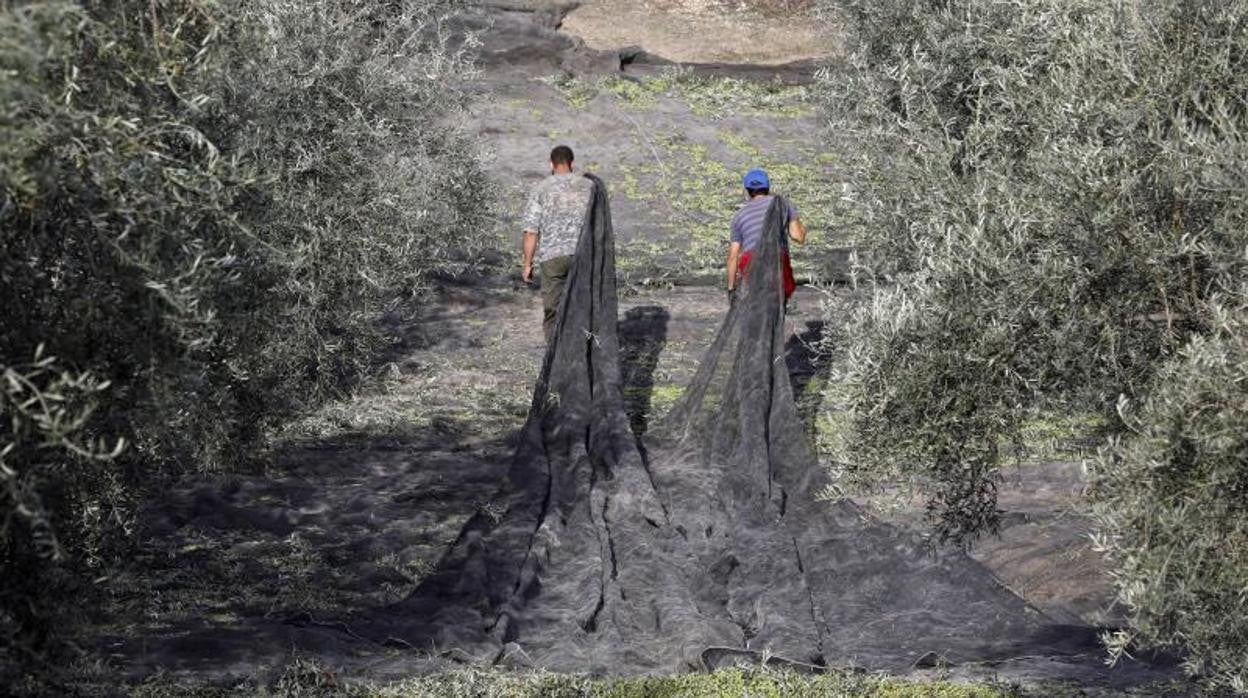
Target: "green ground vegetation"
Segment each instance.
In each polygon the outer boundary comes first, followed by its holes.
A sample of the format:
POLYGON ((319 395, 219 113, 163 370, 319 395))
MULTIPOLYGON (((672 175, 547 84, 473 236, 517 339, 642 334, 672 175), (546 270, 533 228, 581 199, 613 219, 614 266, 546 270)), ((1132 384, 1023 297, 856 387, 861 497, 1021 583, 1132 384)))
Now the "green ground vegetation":
MULTIPOLYGON (((537 672, 509 672, 494 670, 462 670, 386 684, 352 683, 340 680, 334 673, 310 661, 296 661, 272 686, 257 687, 255 695, 363 698, 458 698, 467 696, 489 698, 794 698, 810 696, 832 698, 1001 698, 1020 695, 1015 688, 985 684, 959 684, 937 681, 912 681, 841 672, 813 675, 773 669, 727 669, 710 673, 661 678, 602 679, 537 672)), ((175 695, 203 698, 232 695, 223 690, 159 679, 134 689, 131 694, 137 698, 162 698, 175 695)))
POLYGON ((715 119, 731 115, 745 115, 796 118, 812 116, 817 112, 810 86, 776 81, 764 81, 700 75, 689 69, 673 68, 654 78, 641 78, 618 76, 583 78, 564 73, 538 79, 554 88, 575 108, 582 108, 598 96, 610 97, 626 108, 641 110, 653 107, 661 97, 673 98, 687 105, 692 113, 700 118, 715 119))
POLYGON ((500 439, 515 430, 528 412, 532 395, 531 375, 540 359, 538 354, 518 352, 506 326, 498 325, 486 331, 485 321, 468 321, 483 331, 470 351, 439 351, 436 347, 416 352, 412 361, 403 367, 394 364, 341 398, 331 401, 287 424, 274 434, 275 443, 288 443, 362 435, 400 439, 421 433, 438 424, 452 423, 468 425, 475 441, 500 439))
POLYGON ((700 143, 679 135, 637 135, 643 142, 639 152, 652 156, 636 165, 624 165, 617 189, 626 197, 671 214, 662 226, 667 244, 637 238, 621 246, 621 271, 629 281, 646 274, 674 277, 704 277, 722 274, 731 218, 743 201, 739 176, 748 167, 764 167, 771 176, 778 192, 793 199, 811 233, 810 243, 794 253, 795 273, 811 282, 828 281, 833 275, 829 256, 834 249, 852 246, 838 226, 839 195, 827 185, 828 178, 834 176, 828 163, 832 157, 813 146, 789 143, 783 152, 770 151, 735 132, 720 130, 716 135, 719 143, 700 143))
POLYGON ((831 250, 853 246, 842 187, 828 184, 838 180, 839 155, 823 149, 818 139, 804 139, 797 135, 779 140, 769 140, 767 124, 789 125, 815 119, 810 86, 699 75, 688 70, 673 70, 655 78, 610 77, 585 80, 564 75, 542 78, 574 108, 584 108, 594 99, 606 100, 619 109, 620 119, 632 123, 636 158, 620 164, 612 190, 663 213, 665 220, 657 234, 639 235, 620 246, 620 273, 626 281, 647 285, 706 279, 721 272, 731 217, 742 200, 740 174, 749 167, 763 167, 771 173, 777 192, 793 198, 812 233, 810 246, 795 256, 795 272, 816 283, 832 277, 831 250), (687 110, 690 116, 711 126, 708 137, 679 133, 655 133, 643 125, 646 112, 661 109, 687 110))
MULTIPOLYGON (((258 696, 310 696, 326 698, 810 698, 1075 698, 1088 695, 1081 688, 1065 684, 1047 683, 1022 686, 988 680, 968 682, 933 679, 902 679, 838 670, 818 674, 800 673, 788 669, 736 668, 671 677, 601 678, 542 672, 489 669, 464 669, 389 683, 358 683, 343 679, 330 669, 309 660, 294 660, 276 680, 267 684, 242 684, 238 687, 258 696)), ((158 677, 129 690, 133 698, 214 698, 237 695, 235 690, 181 682, 170 677, 158 677)), ((1095 694, 1107 698, 1151 698, 1158 695, 1182 695, 1182 686, 1152 684, 1123 690, 1102 689, 1095 694)))

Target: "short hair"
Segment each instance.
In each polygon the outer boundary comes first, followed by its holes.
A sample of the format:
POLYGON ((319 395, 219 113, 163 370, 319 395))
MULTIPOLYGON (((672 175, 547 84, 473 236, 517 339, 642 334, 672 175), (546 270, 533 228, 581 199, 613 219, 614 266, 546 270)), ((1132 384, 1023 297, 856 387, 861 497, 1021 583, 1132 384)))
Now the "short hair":
POLYGON ((559 145, 552 150, 550 156, 550 160, 552 164, 561 165, 572 165, 574 160, 574 155, 572 149, 565 145, 559 145))
POLYGON ((760 195, 769 195, 769 188, 747 188, 747 193, 752 197, 760 195))

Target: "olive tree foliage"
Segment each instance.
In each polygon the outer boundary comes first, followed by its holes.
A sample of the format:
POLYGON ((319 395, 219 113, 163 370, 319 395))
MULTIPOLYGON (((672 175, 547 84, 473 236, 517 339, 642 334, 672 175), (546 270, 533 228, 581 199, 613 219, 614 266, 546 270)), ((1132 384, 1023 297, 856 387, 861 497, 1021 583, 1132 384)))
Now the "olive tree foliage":
POLYGON ((1034 414, 1089 415, 1113 441, 1093 471, 1099 474, 1091 493, 1107 554, 1118 565, 1120 597, 1132 610, 1138 639, 1156 645, 1184 642, 1216 673, 1242 681, 1248 669, 1242 548, 1246 513, 1241 505, 1245 450, 1218 438, 1207 410, 1220 411, 1243 433, 1243 385, 1205 384, 1200 412, 1183 411, 1180 398, 1214 355, 1224 357, 1223 376, 1242 370, 1243 278, 1248 269, 1248 129, 1248 3, 1175 0, 899 0, 878 2, 850 0, 836 4, 850 20, 852 42, 845 58, 822 75, 832 138, 846 154, 847 202, 862 250, 864 276, 879 283, 844 334, 851 428, 844 471, 849 481, 905 479, 925 489, 935 537, 964 545, 998 525, 996 493, 1000 465, 1023 446, 1022 428, 1034 414), (1160 526, 1173 532, 1171 544, 1149 534, 1160 526), (1193 442, 1169 441, 1191 429, 1193 442), (1169 473, 1148 463, 1174 462, 1169 473), (1239 482, 1240 490, 1208 484, 1239 482))
MULTIPOLYGON (((59 370, 54 357, 44 355, 40 346, 30 362, 15 366, 0 366, 0 523, 5 582, 0 591, 0 644, 19 655, 6 659, 27 663, 39 660, 39 647, 46 642, 49 599, 41 591, 46 588, 60 588, 72 572, 63 565, 69 555, 77 555, 88 565, 97 565, 110 546, 105 538, 111 532, 128 529, 128 494, 111 463, 125 445, 121 439, 110 444, 83 435, 107 383, 87 373, 76 374, 59 370), (75 519, 67 526, 58 525, 66 515, 75 519)), ((0 667, 6 658, 0 654, 0 667)))
POLYGON ((1115 562, 1114 576, 1121 600, 1132 613, 1133 628, 1115 633, 1109 647, 1118 655, 1135 642, 1162 646, 1182 644, 1191 650, 1190 668, 1242 693, 1248 692, 1248 528, 1248 287, 1210 307, 1211 332, 1195 337, 1159 370, 1154 389, 1137 406, 1124 399, 1121 409, 1125 425, 1123 433, 1113 436, 1089 469, 1092 510, 1101 527, 1094 540, 1115 562))
POLYGON ((0 625, 31 631, 36 609, 53 594, 43 583, 53 567, 91 564, 84 545, 49 546, 46 541, 119 540, 129 519, 124 490, 156 486, 161 475, 235 467, 249 456, 276 422, 337 392, 367 369, 390 340, 377 320, 429 291, 433 277, 466 273, 483 262, 489 191, 472 141, 453 123, 466 98, 462 85, 472 72, 469 54, 443 30, 452 0, 187 0, 56 2, 0 4, 0 345, 3 475, 0 479, 0 564, 5 568, 0 625))

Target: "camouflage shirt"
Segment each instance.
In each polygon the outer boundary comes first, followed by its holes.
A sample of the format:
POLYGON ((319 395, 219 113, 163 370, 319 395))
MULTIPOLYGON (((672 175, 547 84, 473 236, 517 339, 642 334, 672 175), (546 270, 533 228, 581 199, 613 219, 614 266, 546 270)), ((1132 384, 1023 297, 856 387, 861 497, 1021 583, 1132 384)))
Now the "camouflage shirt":
POLYGON ((574 255, 593 190, 593 182, 579 173, 554 174, 541 181, 531 193, 523 217, 524 230, 539 234, 539 246, 536 257, 538 262, 544 262, 554 258, 574 255))

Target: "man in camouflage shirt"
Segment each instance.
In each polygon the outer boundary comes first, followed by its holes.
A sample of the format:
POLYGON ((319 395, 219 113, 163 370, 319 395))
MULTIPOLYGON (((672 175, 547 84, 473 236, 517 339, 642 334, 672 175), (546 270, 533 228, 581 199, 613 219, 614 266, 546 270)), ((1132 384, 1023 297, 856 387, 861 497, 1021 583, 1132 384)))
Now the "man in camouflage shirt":
POLYGON ((551 175, 540 182, 531 193, 523 217, 524 232, 522 277, 526 283, 531 281, 535 256, 540 267, 544 316, 543 326, 548 344, 552 336, 556 316, 593 190, 593 182, 573 171, 574 154, 569 147, 561 145, 553 149, 550 156, 551 175))

